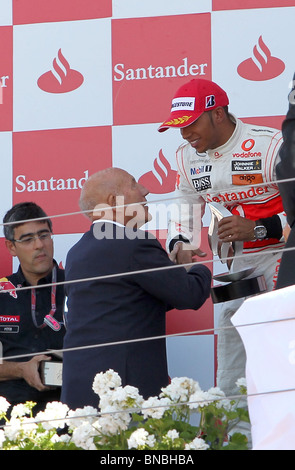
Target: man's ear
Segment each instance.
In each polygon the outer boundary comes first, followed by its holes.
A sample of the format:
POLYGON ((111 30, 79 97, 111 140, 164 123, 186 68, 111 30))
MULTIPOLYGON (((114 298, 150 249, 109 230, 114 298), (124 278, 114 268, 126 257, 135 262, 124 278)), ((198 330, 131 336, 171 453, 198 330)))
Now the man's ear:
POLYGON ((102 202, 96 205, 92 213, 91 217, 90 217, 92 221, 100 219, 104 219, 113 220, 113 207, 115 207, 116 203, 116 196, 111 194, 109 194, 106 198, 106 202, 102 202))
POLYGON ((111 193, 110 193, 107 198, 107 205, 111 207, 117 206, 116 205, 117 201, 116 200, 116 195, 111 193))
POLYGON ((14 242, 11 241, 6 239, 5 242, 6 247, 9 252, 13 257, 17 256, 16 252, 16 248, 14 242))
POLYGON ((222 106, 218 107, 213 110, 212 109, 212 113, 214 113, 215 120, 217 123, 221 123, 225 120, 226 116, 226 115, 224 110, 222 106))

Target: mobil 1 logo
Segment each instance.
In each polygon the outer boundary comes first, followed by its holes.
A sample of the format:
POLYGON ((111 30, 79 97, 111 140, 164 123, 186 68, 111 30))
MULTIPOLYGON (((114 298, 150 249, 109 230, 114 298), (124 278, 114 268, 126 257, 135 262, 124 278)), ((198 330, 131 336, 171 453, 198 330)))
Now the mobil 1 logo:
POLYGON ((210 175, 209 175, 198 178, 192 179, 192 182, 196 191, 203 191, 211 188, 212 187, 211 182, 210 175))

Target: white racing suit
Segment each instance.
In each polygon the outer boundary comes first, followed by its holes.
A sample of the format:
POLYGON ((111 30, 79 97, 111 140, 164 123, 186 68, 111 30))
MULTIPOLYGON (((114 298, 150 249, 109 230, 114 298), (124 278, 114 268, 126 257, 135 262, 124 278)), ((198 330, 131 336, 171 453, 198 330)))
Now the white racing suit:
MULTIPOLYGON (((236 123, 235 131, 226 144, 204 154, 199 154, 187 143, 182 144, 177 151, 176 156, 178 171, 176 191, 179 197, 179 202, 172 211, 168 229, 167 248, 171 249, 171 240, 180 236, 188 240, 194 248, 200 247, 201 218, 204 213, 206 201, 220 203, 233 213, 254 220, 271 217, 278 213, 283 228, 286 222, 281 199, 277 185, 272 183, 275 178, 274 169, 277 162, 277 155, 282 139, 280 131, 266 127, 246 124, 232 115, 231 119, 236 123)), ((245 376, 245 351, 239 335, 231 323, 231 317, 245 300, 241 299, 225 302, 222 306, 218 331, 218 361, 217 384, 228 396, 239 394, 235 384, 238 379, 245 376)), ((281 254, 273 254, 268 252, 284 245, 284 238, 279 239, 266 239, 262 241, 244 242, 243 247, 243 256, 233 262, 231 269, 234 273, 248 267, 257 267, 252 275, 264 275, 268 290, 274 289, 278 271, 281 254)))

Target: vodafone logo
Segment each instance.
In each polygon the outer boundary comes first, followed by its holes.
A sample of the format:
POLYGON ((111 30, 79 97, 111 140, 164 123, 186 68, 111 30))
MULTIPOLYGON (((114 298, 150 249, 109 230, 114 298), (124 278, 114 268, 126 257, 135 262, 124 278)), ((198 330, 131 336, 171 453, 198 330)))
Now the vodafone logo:
POLYGON ((270 50, 264 42, 261 35, 258 40, 258 44, 254 46, 253 51, 253 56, 245 60, 237 67, 237 71, 240 76, 245 79, 255 81, 260 81, 269 80, 274 78, 280 75, 285 70, 285 66, 284 62, 280 59, 272 56, 270 50))
POLYGON ((39 88, 44 91, 50 93, 67 93, 72 91, 80 87, 83 83, 84 79, 83 75, 79 72, 70 68, 70 66, 68 62, 59 48, 56 59, 55 57, 52 64, 52 69, 40 76, 37 82, 39 88))
POLYGON ((255 143, 254 139, 249 139, 245 141, 244 141, 241 146, 244 151, 248 151, 252 150, 255 144, 255 143))
POLYGON ((146 187, 151 193, 156 194, 162 194, 166 193, 173 192, 175 188, 177 173, 175 170, 172 170, 170 165, 163 153, 161 149, 158 156, 154 161, 154 169, 141 176, 139 179, 139 183, 146 187))

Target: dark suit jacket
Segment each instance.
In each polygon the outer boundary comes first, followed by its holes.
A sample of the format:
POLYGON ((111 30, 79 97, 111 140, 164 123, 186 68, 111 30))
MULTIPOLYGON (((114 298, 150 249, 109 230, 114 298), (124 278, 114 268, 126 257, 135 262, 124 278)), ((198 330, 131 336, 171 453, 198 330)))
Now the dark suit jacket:
POLYGON ((188 272, 182 267, 153 272, 154 268, 174 266, 156 238, 147 232, 141 231, 134 232, 109 222, 94 223, 91 228, 69 252, 66 261, 66 281, 101 276, 110 276, 99 279, 67 284, 68 306, 67 329, 63 348, 75 348, 81 346, 125 341, 124 344, 91 348, 64 353, 62 399, 71 409, 88 405, 97 407, 99 398, 92 390, 93 379, 98 372, 114 369, 121 376, 123 385, 132 385, 139 388, 140 393, 145 397, 159 395, 161 387, 168 385, 168 379, 165 338, 126 343, 127 341, 165 335, 165 317, 166 311, 173 308, 182 309, 198 309, 210 295, 211 273, 207 267, 199 265, 195 266, 188 272), (152 269, 150 272, 127 274, 131 271, 152 269), (104 233, 108 234, 104 239, 100 236, 104 233))
MULTIPOLYGON (((284 209, 286 213, 288 222, 291 228, 291 232, 287 242, 285 248, 294 248, 292 251, 286 251, 283 255, 278 275, 277 288, 280 288, 295 284, 295 206, 295 181, 289 181, 291 182, 279 183, 279 189, 282 197, 284 209)), ((282 126, 283 143, 280 150, 280 159, 281 159, 276 168, 277 177, 279 180, 286 179, 295 178, 295 121, 294 86, 290 96, 290 103, 288 112, 282 126)), ((295 79, 295 74, 293 79, 295 79)))

